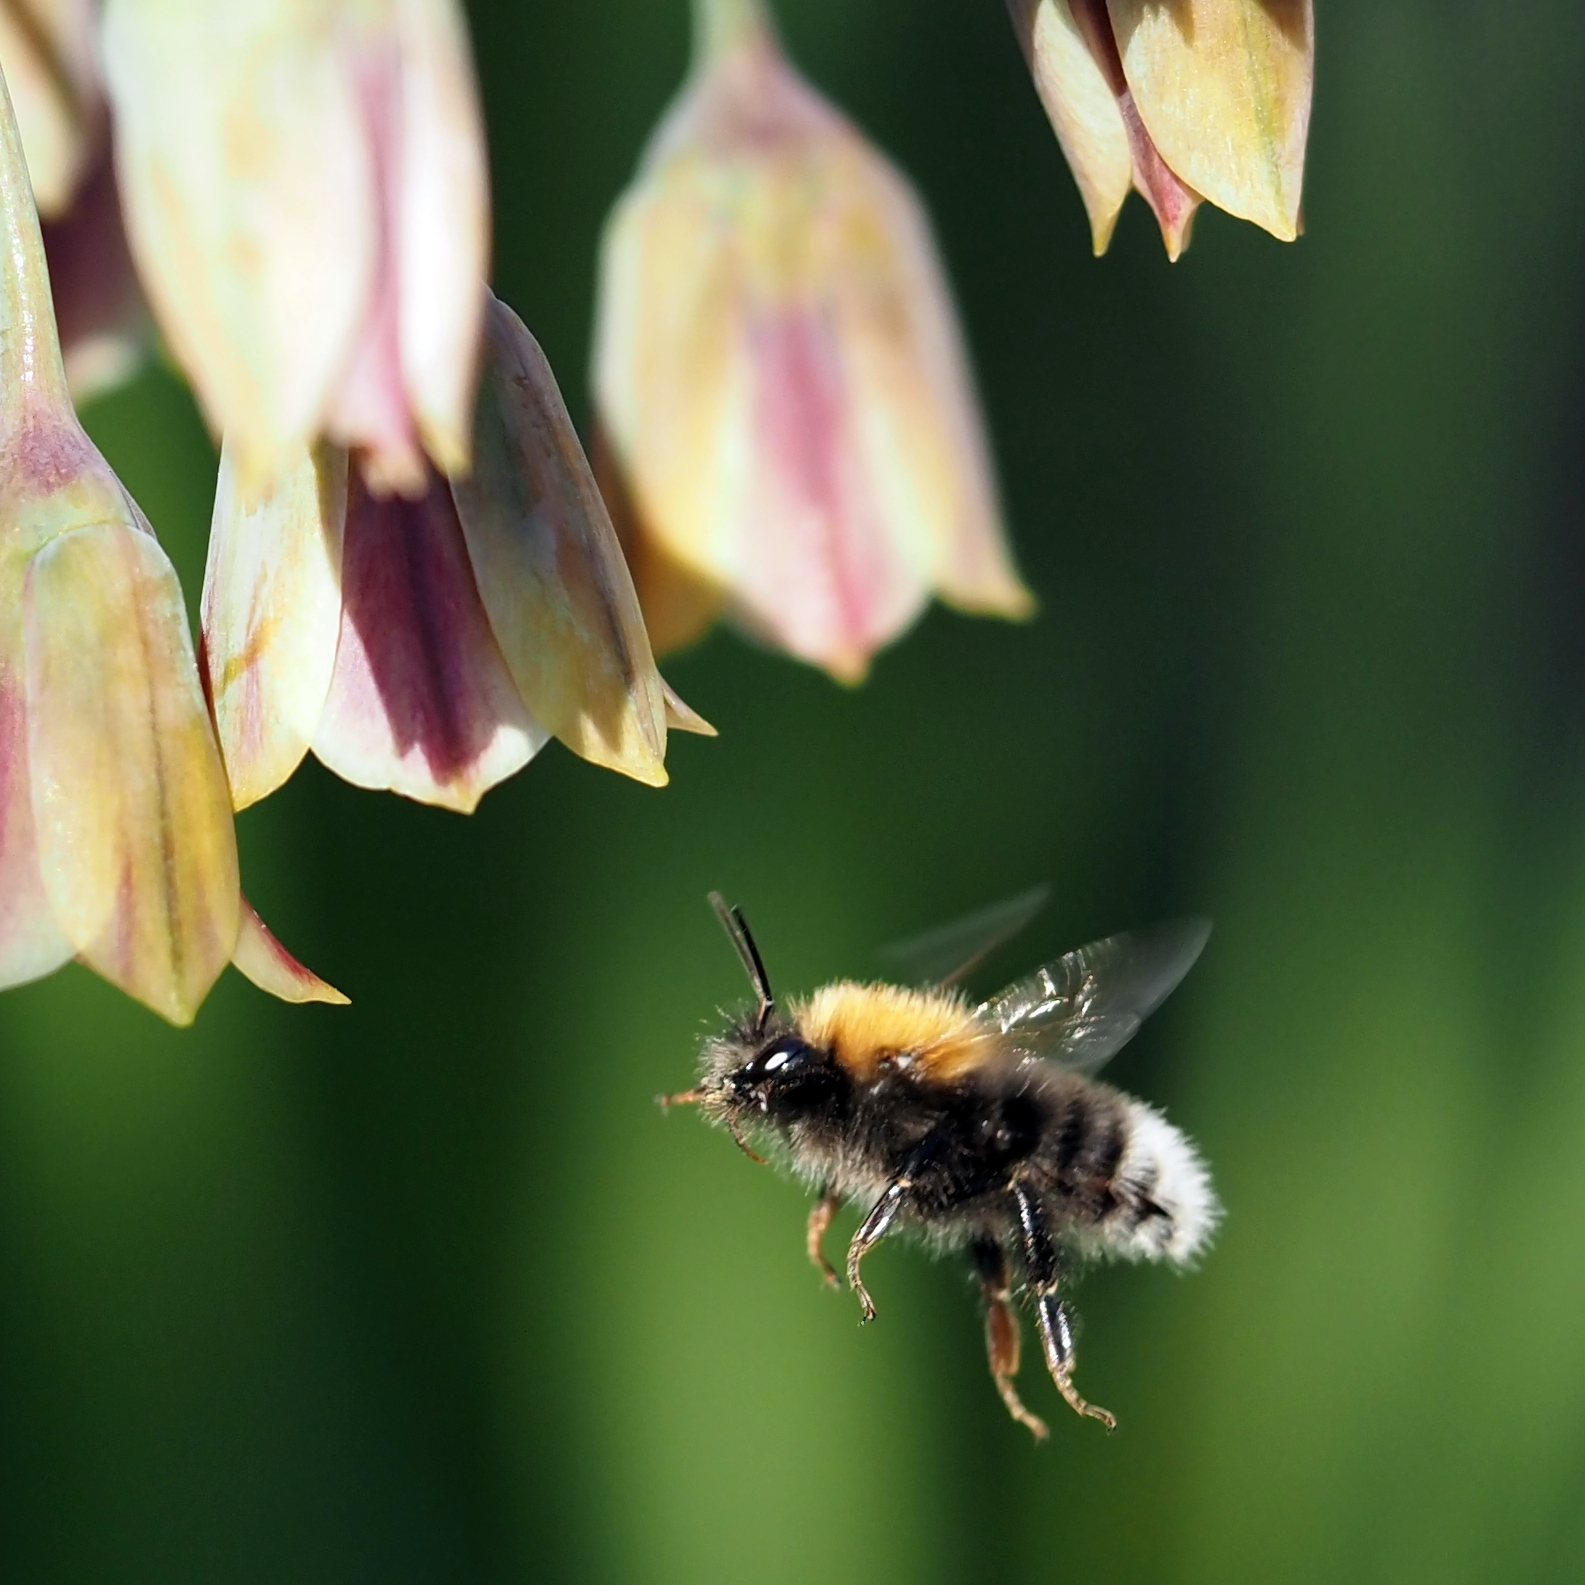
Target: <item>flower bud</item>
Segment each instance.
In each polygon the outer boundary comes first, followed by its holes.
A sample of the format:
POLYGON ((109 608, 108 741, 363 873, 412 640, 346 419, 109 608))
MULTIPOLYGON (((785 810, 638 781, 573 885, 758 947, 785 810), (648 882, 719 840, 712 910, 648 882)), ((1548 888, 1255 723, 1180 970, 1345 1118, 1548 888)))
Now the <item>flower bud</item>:
POLYGON ((465 471, 489 229, 484 135, 458 0, 234 0, 196 6, 189 0, 108 0, 103 49, 117 124, 119 172, 134 254, 162 327, 250 490, 291 470, 321 436, 358 452, 372 489, 421 496, 427 487, 425 452, 447 473, 465 471))
POLYGON ((655 668, 633 588, 602 502, 543 354, 515 314, 491 299, 473 435, 474 468, 455 482, 430 469, 422 497, 375 498, 334 447, 320 446, 256 500, 241 489, 230 446, 223 452, 204 594, 204 649, 216 720, 237 808, 281 786, 308 751, 348 781, 468 813, 489 788, 521 768, 553 734, 586 759, 662 785, 667 725, 710 731, 667 692, 655 668))
POLYGON ((1185 0, 1167 7, 1150 0, 1007 0, 1043 102, 1078 184, 1089 215, 1096 255, 1105 253, 1122 205, 1132 187, 1150 202, 1173 260, 1187 246, 1193 215, 1201 200, 1260 226, 1282 240, 1293 240, 1300 231, 1300 200, 1313 77, 1312 0, 1185 0))
POLYGON ((933 591, 964 610, 1018 618, 1033 606, 1005 550, 988 453, 965 355, 928 221, 904 178, 789 66, 758 0, 698 0, 696 66, 608 223, 602 251, 594 369, 603 485, 626 544, 653 641, 661 651, 691 641, 723 612, 760 638, 851 682, 862 678, 874 653, 916 620, 933 591))

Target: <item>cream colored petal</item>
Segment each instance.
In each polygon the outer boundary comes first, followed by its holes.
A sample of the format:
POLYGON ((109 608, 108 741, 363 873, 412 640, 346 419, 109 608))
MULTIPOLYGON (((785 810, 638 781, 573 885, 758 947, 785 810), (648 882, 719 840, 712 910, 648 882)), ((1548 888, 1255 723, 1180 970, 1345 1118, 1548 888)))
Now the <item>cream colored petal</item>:
POLYGON ((426 448, 443 473, 457 474, 468 467, 474 386, 485 303, 490 224, 487 162, 484 132, 463 16, 455 0, 394 0, 400 49, 401 119, 397 214, 401 365, 407 392, 426 448))
POLYGON ((151 535, 122 523, 102 523, 61 533, 35 556, 29 571, 26 604, 26 687, 33 804, 44 884, 57 919, 84 962, 173 1023, 187 1024, 235 948, 239 928, 238 873, 227 785, 200 690, 176 574, 151 535))
POLYGON ((325 445, 307 453, 263 495, 251 500, 241 488, 230 444, 222 450, 203 593, 203 650, 209 695, 235 808, 243 809, 285 783, 307 752, 324 713, 340 634, 342 542, 347 500, 346 454, 325 445))
POLYGON ((329 769, 356 785, 393 791, 417 800, 468 813, 487 790, 523 766, 549 737, 525 707, 486 616, 450 491, 436 475, 425 498, 374 500, 356 477, 350 481, 342 576, 342 626, 329 696, 313 742, 314 752, 329 769))
POLYGON ((1008 0, 1010 12, 1041 100, 1079 187, 1091 225, 1094 251, 1098 257, 1107 251, 1119 213, 1133 185, 1133 163, 1127 130, 1113 89, 1079 26, 1067 0, 1008 0))
POLYGON ((108 0, 104 36, 105 67, 116 114, 120 183, 134 254, 160 324, 196 387, 213 429, 230 437, 249 484, 273 477, 288 455, 311 440, 364 319, 375 260, 375 188, 355 62, 342 47, 349 22, 342 6, 239 0, 194 5, 191 0, 108 0))
POLYGON ((1313 17, 1310 0, 1107 0, 1126 76, 1144 125, 1168 166, 1190 188, 1218 207, 1258 224, 1284 241, 1297 236, 1313 73, 1313 17))
POLYGON ((320 1003, 332 1005, 350 1005, 350 999, 306 968, 284 948, 244 897, 241 902, 241 926, 232 964, 252 983, 269 994, 289 1003, 320 1003))
POLYGON ((534 717, 578 754, 652 785, 665 784, 666 701, 630 576, 582 448, 543 353, 515 313, 491 299, 474 442, 474 469, 451 485, 481 595, 518 690, 534 717))

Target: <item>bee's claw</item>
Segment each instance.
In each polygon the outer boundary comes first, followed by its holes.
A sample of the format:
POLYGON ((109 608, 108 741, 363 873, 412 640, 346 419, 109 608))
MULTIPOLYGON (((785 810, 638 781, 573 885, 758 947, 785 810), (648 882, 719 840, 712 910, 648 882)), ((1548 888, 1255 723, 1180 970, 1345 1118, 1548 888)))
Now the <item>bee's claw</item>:
POLYGON ((1115 1416, 1105 1409, 1091 1404, 1081 1397, 1073 1386, 1071 1379, 1066 1373, 1060 1374, 1053 1373, 1057 1385, 1067 1403, 1081 1416, 1095 1419, 1104 1425, 1108 1432, 1115 1430, 1117 1423, 1115 1416))

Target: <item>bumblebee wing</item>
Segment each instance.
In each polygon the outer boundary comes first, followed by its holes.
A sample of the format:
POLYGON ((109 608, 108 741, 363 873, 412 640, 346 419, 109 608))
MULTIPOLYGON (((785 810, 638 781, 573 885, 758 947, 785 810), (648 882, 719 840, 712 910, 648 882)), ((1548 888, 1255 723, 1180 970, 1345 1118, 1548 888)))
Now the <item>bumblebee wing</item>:
POLYGON ((1192 917, 1105 938, 1070 953, 1013 984, 975 1010, 975 1017, 985 1028, 985 1039, 1083 1074, 1096 1073, 1135 1034, 1143 1022, 1177 986, 1199 956, 1210 933, 1210 920, 1192 917))
POLYGON ((920 935, 884 948, 881 955, 897 978, 910 983, 947 986, 958 982, 998 947, 1020 932, 1046 906, 1051 889, 1043 884, 920 935))

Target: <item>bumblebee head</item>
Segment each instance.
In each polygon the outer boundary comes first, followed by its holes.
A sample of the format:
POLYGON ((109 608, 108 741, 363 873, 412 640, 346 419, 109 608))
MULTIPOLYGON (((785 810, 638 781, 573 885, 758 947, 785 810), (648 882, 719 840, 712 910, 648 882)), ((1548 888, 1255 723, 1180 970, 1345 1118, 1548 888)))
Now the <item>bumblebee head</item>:
POLYGON ((842 1088, 843 1073, 829 1054, 814 1048, 795 1033, 782 1033, 761 1046, 748 1060, 726 1074, 722 1081, 723 1097, 733 1108, 774 1121, 787 1121, 828 1106, 842 1088))

